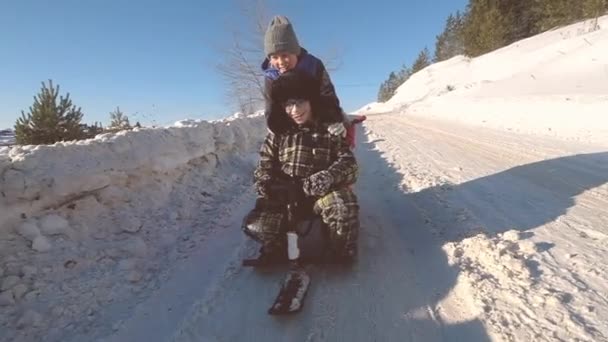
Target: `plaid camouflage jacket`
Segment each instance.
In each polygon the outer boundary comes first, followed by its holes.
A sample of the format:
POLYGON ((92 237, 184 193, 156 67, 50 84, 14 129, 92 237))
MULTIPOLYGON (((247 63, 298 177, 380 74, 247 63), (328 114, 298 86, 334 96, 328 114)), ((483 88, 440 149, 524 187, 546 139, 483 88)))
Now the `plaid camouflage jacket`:
POLYGON ((353 184, 356 180, 358 172, 357 164, 353 154, 345 138, 328 133, 326 125, 309 125, 311 126, 293 128, 282 134, 276 134, 269 132, 260 150, 260 162, 254 173, 255 182, 258 183, 286 177, 298 179, 304 179, 319 171, 326 170, 333 176, 334 182, 332 189, 337 189, 343 186, 353 184))

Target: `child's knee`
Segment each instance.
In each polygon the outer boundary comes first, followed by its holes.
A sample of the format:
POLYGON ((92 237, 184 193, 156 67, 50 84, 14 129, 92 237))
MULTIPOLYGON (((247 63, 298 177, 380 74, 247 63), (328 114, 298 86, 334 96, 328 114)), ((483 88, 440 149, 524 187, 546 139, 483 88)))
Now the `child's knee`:
POLYGON ((329 224, 333 221, 348 221, 358 217, 359 206, 358 205, 356 196, 348 189, 345 189, 336 191, 329 194, 318 200, 316 204, 316 210, 320 212, 324 222, 329 224))
POLYGON ((283 216, 281 213, 253 210, 244 219, 242 227, 243 231, 249 236, 255 240, 262 242, 272 239, 276 236, 280 235, 281 231, 283 216))

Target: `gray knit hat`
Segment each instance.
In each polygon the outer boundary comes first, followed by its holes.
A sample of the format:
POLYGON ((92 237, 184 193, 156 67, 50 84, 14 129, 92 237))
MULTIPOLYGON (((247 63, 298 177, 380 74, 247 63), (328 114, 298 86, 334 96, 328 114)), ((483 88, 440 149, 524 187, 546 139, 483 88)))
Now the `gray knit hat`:
POLYGON ((296 55, 300 55, 301 49, 298 40, 292 25, 287 17, 283 16, 275 16, 271 21, 265 33, 264 42, 264 47, 266 55, 268 56, 275 53, 284 52, 292 53, 296 55))

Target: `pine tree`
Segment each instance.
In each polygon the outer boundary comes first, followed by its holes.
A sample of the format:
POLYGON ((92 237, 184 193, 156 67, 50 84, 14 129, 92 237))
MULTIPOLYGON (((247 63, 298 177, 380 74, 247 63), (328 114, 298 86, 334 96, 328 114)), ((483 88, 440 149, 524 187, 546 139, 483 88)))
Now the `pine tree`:
POLYGON ((139 121, 138 120, 134 126, 136 128, 141 128, 142 127, 139 121))
POLYGON ((539 24, 541 32, 557 27, 572 23, 577 20, 584 18, 585 16, 583 9, 583 5, 588 0, 539 0, 539 5, 542 12, 542 18, 539 24))
POLYGON ((388 94, 386 83, 386 81, 385 80, 380 86, 377 97, 377 101, 380 102, 386 102, 388 99, 387 92, 388 94))
POLYGON ((428 48, 425 47, 419 54, 413 65, 411 69, 411 74, 414 74, 430 65, 431 63, 430 54, 428 48))
POLYGON ((21 145, 32 144, 30 145, 48 144, 52 144, 59 141, 70 141, 84 138, 83 130, 80 123, 82 119, 83 115, 80 108, 73 105, 68 92, 65 97, 59 95, 59 85, 54 87, 50 79, 48 87, 43 81, 41 91, 34 98, 34 103, 29 109, 29 113, 22 112, 22 116, 16 121, 15 128, 16 142, 21 145))
POLYGON ((458 55, 464 54, 464 45, 462 32, 463 24, 463 18, 460 12, 458 10, 455 15, 450 14, 446 20, 446 25, 443 32, 437 37, 435 51, 435 55, 432 62, 438 62, 449 59, 458 55))
POLYGON ((102 125, 100 122, 96 122, 92 125, 85 124, 81 125, 81 126, 83 130, 83 134, 85 139, 90 139, 95 138, 96 135, 103 133, 104 130, 102 125))
POLYGON ((396 76, 394 72, 391 72, 388 79, 381 85, 380 90, 378 96, 378 101, 381 102, 385 102, 389 100, 394 94, 395 86, 395 82, 396 76))
POLYGON ((502 15, 498 6, 498 0, 470 0, 467 10, 463 31, 465 53, 469 56, 475 57, 505 46, 508 40, 507 19, 502 15))
POLYGON ((593 26, 591 29, 594 31, 599 29, 598 19, 601 15, 605 14, 608 7, 608 0, 584 0, 583 5, 583 14, 585 18, 593 18, 593 26))
POLYGON ((412 74, 412 70, 408 67, 404 65, 397 75, 397 82, 395 83, 398 83, 395 89, 402 85, 404 83, 410 78, 412 74))
POLYGON ((435 48, 435 52, 433 60, 434 62, 438 62, 449 59, 447 36, 448 27, 451 20, 453 20, 453 15, 452 17, 451 13, 447 20, 446 26, 441 34, 436 36, 435 48))
POLYGON ((503 24, 505 31, 505 44, 509 44, 516 41, 532 36, 540 32, 539 22, 542 17, 542 8, 540 0, 500 0, 498 4, 499 11, 503 18, 502 24, 503 24))
POLYGON ((381 84, 378 95, 378 102, 385 102, 389 100, 393 97, 397 89, 404 83, 408 80, 411 75, 411 71, 407 66, 402 66, 402 68, 398 73, 392 72, 389 74, 389 78, 381 84))
POLYGON ((108 128, 109 131, 114 131, 129 130, 132 128, 129 121, 129 118, 120 111, 119 107, 117 107, 116 110, 110 113, 111 122, 108 128))

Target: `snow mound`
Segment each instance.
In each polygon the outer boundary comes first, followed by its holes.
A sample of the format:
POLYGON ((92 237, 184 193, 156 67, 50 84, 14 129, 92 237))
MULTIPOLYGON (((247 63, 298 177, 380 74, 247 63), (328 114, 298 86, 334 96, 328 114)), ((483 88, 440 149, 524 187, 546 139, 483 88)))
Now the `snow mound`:
POLYGON ((101 318, 102 312, 112 311, 115 319, 126 319, 135 304, 157 288, 172 265, 189 255, 212 230, 224 227, 223 223, 231 214, 230 208, 220 209, 228 197, 251 192, 251 173, 255 164, 257 151, 266 132, 263 115, 251 116, 236 116, 212 122, 186 120, 166 128, 147 128, 98 136, 94 139, 43 146, 17 146, 0 150, 0 311, 0 326, 11 328, 0 329, 0 340, 38 340, 61 341, 80 334, 87 340, 97 340, 89 332, 94 330, 103 335, 113 328, 104 325, 115 321, 101 318))
POLYGON ((605 307, 591 304, 605 302, 603 294, 592 291, 574 273, 554 265, 542 251, 539 245, 525 239, 525 233, 517 231, 508 231, 493 237, 482 234, 457 242, 448 243, 444 247, 451 265, 458 266, 461 270, 455 291, 462 298, 474 297, 469 301, 496 340, 531 341, 600 341, 608 338, 604 333, 608 330, 605 307))
POLYGON ((571 140, 581 140, 608 143, 608 118, 604 115, 608 110, 608 16, 599 19, 601 30, 591 31, 589 21, 582 22, 559 29, 543 33, 473 59, 462 56, 457 56, 449 60, 434 64, 413 75, 410 79, 398 88, 395 95, 386 103, 373 103, 363 107, 358 113, 401 111, 409 115, 417 115, 464 122, 475 125, 532 134, 550 135, 571 140))
POLYGON ((181 122, 173 127, 151 129, 147 128, 100 135, 94 139, 72 142, 62 142, 52 145, 18 146, 0 151, 0 190, 3 195, 0 201, 0 233, 8 229, 7 225, 13 223, 23 215, 27 216, 44 208, 51 208, 59 206, 64 202, 89 193, 98 192, 113 185, 123 183, 131 177, 141 177, 168 172, 186 164, 195 159, 236 150, 243 150, 257 144, 264 135, 264 127, 261 117, 239 119, 231 118, 214 122, 196 121, 181 122))
POLYGON ((14 133, 13 131, 9 129, 4 129, 6 130, 0 130, 0 147, 13 145, 15 142, 15 138, 14 133))

